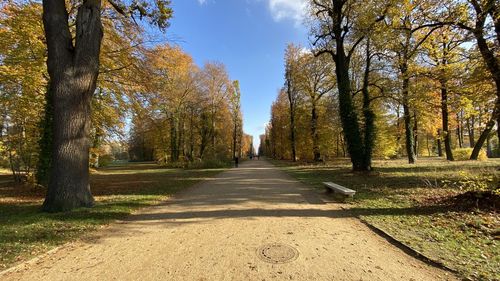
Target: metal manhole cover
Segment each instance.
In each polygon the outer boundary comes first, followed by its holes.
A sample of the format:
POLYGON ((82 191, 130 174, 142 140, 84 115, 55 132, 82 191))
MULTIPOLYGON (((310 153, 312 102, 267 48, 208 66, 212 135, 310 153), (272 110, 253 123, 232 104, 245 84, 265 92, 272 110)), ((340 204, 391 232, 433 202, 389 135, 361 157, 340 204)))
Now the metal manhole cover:
POLYGON ((296 249, 290 246, 284 244, 278 243, 273 243, 271 244, 267 244, 262 246, 257 249, 257 254, 259 258, 266 262, 277 264, 281 263, 285 263, 293 261, 298 257, 299 253, 296 249))

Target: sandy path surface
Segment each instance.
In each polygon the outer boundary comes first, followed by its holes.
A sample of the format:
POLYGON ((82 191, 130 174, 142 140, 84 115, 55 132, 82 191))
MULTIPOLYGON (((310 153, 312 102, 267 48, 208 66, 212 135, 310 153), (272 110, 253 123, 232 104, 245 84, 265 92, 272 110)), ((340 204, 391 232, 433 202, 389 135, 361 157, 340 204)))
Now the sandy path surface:
POLYGON ((0 277, 3 280, 232 280, 454 280, 453 276, 413 258, 374 233, 356 219, 351 217, 336 204, 332 203, 263 160, 246 161, 237 169, 232 169, 211 180, 201 183, 162 205, 144 210, 99 232, 95 238, 68 244, 54 253, 48 254, 35 263, 0 277), (259 250, 262 245, 280 243, 294 248, 299 256, 286 263, 277 264, 266 262, 259 257, 259 252, 271 258, 285 257, 288 253, 259 250))

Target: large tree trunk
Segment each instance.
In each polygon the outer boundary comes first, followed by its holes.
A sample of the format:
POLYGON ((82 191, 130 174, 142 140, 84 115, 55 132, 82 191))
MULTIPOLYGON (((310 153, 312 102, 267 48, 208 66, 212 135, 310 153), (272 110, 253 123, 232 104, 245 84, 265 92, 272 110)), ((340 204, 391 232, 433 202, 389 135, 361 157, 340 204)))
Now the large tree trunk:
POLYGON ((452 152, 451 143, 451 136, 449 130, 449 122, 448 109, 447 102, 448 104, 447 94, 446 81, 442 80, 440 80, 441 88, 441 101, 442 123, 442 127, 444 138, 446 157, 448 161, 452 161, 454 160, 452 152))
POLYGON ((334 58, 336 67, 335 69, 339 94, 339 105, 341 121, 348 152, 350 156, 353 168, 356 171, 365 171, 370 169, 364 165, 365 160, 363 144, 360 131, 357 114, 352 99, 351 88, 349 74, 349 62, 347 57, 346 57, 341 36, 338 36, 337 43, 337 52, 334 58))
POLYGON ((496 107, 493 112, 492 117, 486 124, 486 128, 485 129, 481 134, 474 147, 470 157, 470 160, 477 160, 481 149, 482 148, 484 143, 487 139, 495 124, 495 120, 494 118, 499 114, 496 110, 500 107, 496 107))
MULTIPOLYGON (((500 64, 498 58, 496 57, 492 47, 489 46, 488 43, 484 37, 484 29, 485 19, 476 21, 476 28, 472 32, 476 38, 479 50, 488 69, 495 83, 496 87, 496 93, 497 97, 495 103, 492 114, 491 119, 488 121, 484 130, 481 134, 475 145, 472 153, 470 157, 471 160, 477 160, 479 152, 487 138, 490 133, 494 127, 495 121, 500 122, 500 64)), ((497 38, 500 42, 500 37, 497 32, 497 38)), ((495 19, 495 23, 498 24, 498 19, 495 19)), ((500 132, 497 133, 500 140, 500 132)))
POLYGON ((49 89, 53 103, 53 144, 50 177, 47 193, 42 209, 49 212, 65 211, 78 207, 91 207, 94 202, 89 185, 89 139, 91 100, 95 90, 99 67, 99 55, 103 32, 100 17, 101 0, 85 0, 77 11, 75 45, 73 45, 68 23, 68 16, 64 0, 43 0, 43 19, 48 49, 47 67, 50 78, 49 89))
MULTIPOLYGON (((38 162, 36 172, 36 180, 38 184, 48 188, 50 170, 52 149, 53 113, 52 106, 53 102, 49 92, 47 88, 47 92, 45 96, 46 103, 44 116, 41 122, 40 126, 42 133, 41 137, 39 141, 39 149, 38 162)), ((0 126, 0 132, 3 130, 0 126)))

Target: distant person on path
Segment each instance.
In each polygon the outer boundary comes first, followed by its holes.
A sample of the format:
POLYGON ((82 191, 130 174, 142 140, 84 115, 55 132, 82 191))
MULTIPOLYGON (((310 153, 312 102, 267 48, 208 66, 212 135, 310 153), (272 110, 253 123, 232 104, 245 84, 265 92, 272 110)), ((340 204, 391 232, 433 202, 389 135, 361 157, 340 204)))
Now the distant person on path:
POLYGON ((238 166, 239 158, 237 157, 235 157, 235 167, 238 168, 238 166))
POLYGON ((260 160, 260 154, 258 154, 257 157, 258 160, 260 160))

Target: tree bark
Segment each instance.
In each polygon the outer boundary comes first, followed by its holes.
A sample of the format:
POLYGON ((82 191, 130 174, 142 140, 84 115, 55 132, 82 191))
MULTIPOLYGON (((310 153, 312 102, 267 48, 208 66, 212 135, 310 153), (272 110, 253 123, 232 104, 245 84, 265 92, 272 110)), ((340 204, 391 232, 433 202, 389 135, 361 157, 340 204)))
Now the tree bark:
POLYGON ((362 171, 369 170, 369 167, 364 166, 365 157, 364 156, 364 150, 359 126, 357 114, 353 104, 349 74, 349 62, 345 52, 341 36, 338 36, 336 44, 337 50, 336 55, 334 58, 336 66, 335 70, 336 72, 337 83, 339 94, 339 105, 341 121, 348 152, 349 153, 354 171, 362 171))
POLYGON ((457 137, 459 148, 463 148, 464 141, 463 126, 463 110, 462 110, 456 114, 457 120, 457 137))
MULTIPOLYGON (((483 145, 494 126, 495 121, 500 122, 500 61, 495 55, 493 47, 488 45, 488 43, 484 36, 485 36, 484 28, 487 16, 481 13, 476 20, 475 28, 471 29, 472 34, 475 36, 479 50, 496 86, 496 99, 491 118, 487 123, 485 129, 481 134, 475 145, 472 153, 470 157, 471 160, 476 160, 483 145)), ((498 27, 499 19, 494 19, 496 26, 494 27, 498 27)), ((494 14, 498 15, 498 11, 495 5, 494 14)), ((497 40, 500 41, 500 37, 497 29, 497 40)), ((496 131, 500 140, 500 130, 496 131)))
POLYGON ((44 211, 52 212, 65 211, 78 207, 89 207, 93 205, 94 201, 90 191, 89 180, 89 139, 91 100, 95 90, 99 67, 99 55, 103 32, 100 18, 101 0, 85 0, 78 9, 76 20, 76 35, 74 47, 68 23, 68 16, 64 0, 43 0, 43 19, 48 50, 47 68, 50 77, 49 91, 53 98, 53 138, 52 161, 49 184, 46 197, 43 206, 44 211))
MULTIPOLYGON (((495 120, 493 117, 486 123, 486 127, 485 129, 481 134, 474 147, 470 157, 470 160, 477 160, 479 155, 479 153, 482 148, 484 143, 487 139, 489 135, 495 124, 495 120)), ((492 116, 496 116, 497 112, 493 112, 492 116)), ((496 107, 494 111, 498 111, 496 107)))
POLYGON ((409 110, 408 89, 409 79, 405 78, 403 81, 403 102, 404 122, 405 130, 406 146, 406 150, 409 164, 414 164, 416 160, 414 149, 414 139, 412 123, 410 109, 409 110))
POLYGON ((449 120, 448 107, 447 102, 448 104, 448 98, 446 85, 446 81, 442 79, 440 79, 441 89, 441 101, 442 123, 442 127, 445 147, 446 157, 448 161, 452 161, 454 160, 452 152, 451 143, 451 136, 449 130, 449 120))
MULTIPOLYGON (((403 78, 402 83, 402 101, 404 116, 404 120, 406 143, 406 150, 409 164, 414 164, 416 160, 415 149, 414 137, 414 133, 412 124, 410 108, 409 101, 409 88, 410 80, 408 74, 408 67, 407 63, 403 62, 400 66, 400 71, 403 78)), ((404 61, 407 61, 409 59, 404 58, 404 61)))
MULTIPOLYGON (((53 111, 52 106, 53 102, 49 91, 47 90, 45 97, 46 102, 45 107, 45 111, 44 116, 41 122, 40 127, 42 133, 41 137, 39 141, 39 147, 40 151, 38 157, 38 163, 36 171, 36 180, 38 184, 43 186, 48 187, 51 162, 52 144, 52 138, 53 130, 52 126, 53 122, 53 111)), ((3 130, 0 126, 0 132, 3 130)))

